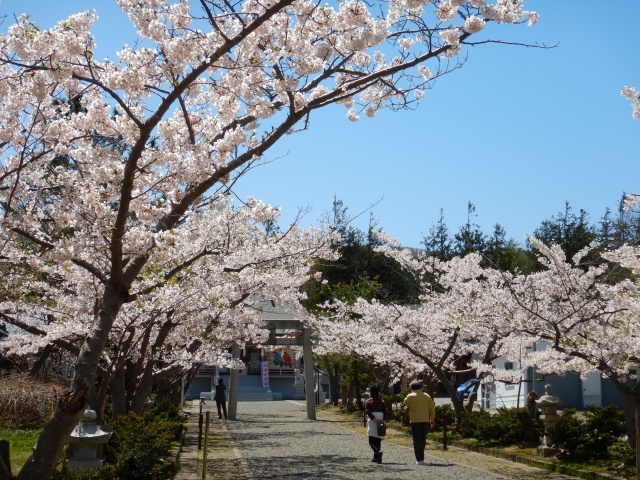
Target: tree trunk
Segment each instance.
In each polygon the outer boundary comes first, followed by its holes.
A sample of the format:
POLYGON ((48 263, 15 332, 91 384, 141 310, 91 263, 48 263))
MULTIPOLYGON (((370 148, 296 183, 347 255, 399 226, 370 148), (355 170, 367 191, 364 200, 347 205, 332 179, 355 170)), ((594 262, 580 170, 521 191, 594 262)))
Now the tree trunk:
MULTIPOLYGON (((333 371, 330 376, 331 392, 331 397, 333 406, 338 406, 340 399, 340 394, 339 367, 337 363, 333 365, 333 371)), ((328 370, 331 372, 331 369, 328 370)))
MULTIPOLYGON (((170 319, 173 312, 167 314, 168 320, 163 324, 151 349, 151 353, 146 363, 144 363, 144 357, 149 347, 150 340, 151 328, 149 327, 145 333, 143 344, 141 357, 135 368, 135 378, 140 378, 134 392, 132 392, 131 407, 131 411, 139 415, 143 412, 146 401, 150 398, 154 383, 159 383, 154 374, 154 368, 156 364, 155 358, 158 351, 164 344, 167 337, 176 324, 172 323, 170 319)), ((175 369, 169 369, 174 379, 178 372, 183 370, 177 365, 175 369)), ((181 391, 183 374, 179 376, 181 391)), ((179 402, 183 399, 179 398, 179 402)))
POLYGON ((143 413, 145 403, 151 395, 153 384, 153 369, 154 361, 149 360, 146 365, 141 378, 133 395, 130 408, 131 411, 139 415, 143 413))
POLYGON ((45 426, 39 437, 31 455, 21 470, 17 478, 18 480, 49 479, 53 472, 56 463, 62 451, 65 442, 81 418, 85 408, 86 398, 90 387, 86 384, 77 384, 75 388, 60 401, 51 418, 45 426))
POLYGON ((467 412, 469 412, 473 411, 473 407, 475 402, 477 398, 477 387, 475 387, 473 391, 468 395, 466 404, 464 407, 467 412))
POLYGON ((0 480, 12 480, 10 461, 10 445, 8 441, 3 439, 0 442, 0 480))
POLYGON ((127 413, 127 408, 124 373, 123 368, 118 368, 110 383, 110 388, 112 407, 112 414, 113 418, 116 418, 127 413))
POLYGON ((126 403, 128 407, 127 411, 129 411, 129 408, 132 403, 133 399, 134 392, 136 391, 138 383, 136 373, 136 364, 129 358, 127 358, 124 363, 125 363, 124 369, 124 386, 126 399, 126 403))
POLYGON ((156 397, 156 402, 161 403, 167 401, 175 405, 179 405, 181 400, 181 396, 182 382, 180 378, 172 381, 163 382, 162 386, 158 385, 158 391, 156 397))
POLYGON ((464 410, 464 404, 457 398, 456 391, 451 383, 447 374, 443 369, 432 368, 433 373, 440 382, 447 392, 451 400, 454 410, 457 424, 461 421, 464 410))
POLYGON ((349 404, 349 387, 347 386, 342 382, 340 384, 340 388, 341 402, 344 407, 347 407, 349 404))
POLYGON ((108 403, 109 398, 109 394, 104 394, 97 397, 97 403, 95 407, 96 414, 97 416, 96 421, 98 425, 104 424, 105 420, 105 409, 108 403))
POLYGON ((90 334, 86 337, 77 359, 75 371, 69 393, 59 402, 51 418, 45 425, 31 455, 19 473, 17 480, 49 480, 67 439, 81 418, 85 408, 90 389, 94 383, 99 361, 108 339, 108 335, 118 312, 123 304, 127 293, 117 288, 111 283, 107 283, 100 308, 97 312, 90 334))
POLYGON ((38 374, 43 368, 53 349, 53 345, 48 343, 40 354, 38 359, 34 363, 30 371, 30 375, 34 376, 38 374))
POLYGON ((361 411, 364 409, 361 394, 362 390, 359 379, 358 372, 356 368, 354 368, 353 385, 355 402, 358 410, 361 411))
MULTIPOLYGON (((636 407, 640 404, 639 400, 634 392, 630 392, 625 388, 618 388, 622 398, 625 417, 625 422, 629 447, 635 449, 636 447, 636 418, 635 420, 636 407)), ((617 383, 615 387, 618 387, 617 383)))
POLYGON ((187 372, 185 376, 185 380, 184 387, 185 392, 189 389, 192 383, 198 372, 200 365, 191 368, 191 370, 187 372))
POLYGON ((95 393, 95 402, 93 407, 97 415, 97 424, 101 426, 104 422, 104 411, 109 399, 109 394, 111 381, 113 374, 111 370, 97 371, 98 387, 95 393))
POLYGON ((438 382, 436 379, 429 377, 429 378, 424 380, 424 390, 426 390, 426 393, 430 395, 434 399, 437 388, 438 382))
POLYGON ((447 351, 438 363, 434 363, 432 359, 418 351, 402 340, 396 337, 396 343, 408 351, 415 356, 423 360, 431 370, 433 374, 441 383, 449 395, 454 409, 457 423, 461 421, 464 410, 464 405, 458 398, 454 389, 444 368, 445 363, 444 359, 448 358, 451 351, 456 341, 458 333, 457 332, 451 340, 447 351))

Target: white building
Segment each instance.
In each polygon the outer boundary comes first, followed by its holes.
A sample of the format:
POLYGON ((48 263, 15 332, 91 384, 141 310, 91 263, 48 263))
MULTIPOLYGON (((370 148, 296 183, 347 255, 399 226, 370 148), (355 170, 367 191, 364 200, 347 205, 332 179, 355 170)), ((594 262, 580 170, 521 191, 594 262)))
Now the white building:
MULTIPOLYGON (((569 373, 565 375, 542 375, 534 368, 530 368, 525 371, 520 383, 510 384, 502 382, 495 382, 487 384, 481 384, 478 391, 477 401, 482 408, 515 407, 525 407, 527 396, 530 391, 535 391, 539 397, 544 395, 546 384, 552 385, 553 395, 559 397, 563 403, 561 408, 572 408, 583 409, 590 405, 597 407, 608 405, 622 406, 622 399, 611 381, 605 378, 598 372, 590 373, 583 381, 578 373, 569 373)), ((501 369, 518 369, 518 362, 510 362, 503 358, 499 358, 492 362, 495 367, 501 369)), ((545 350, 549 345, 545 342, 536 342, 532 348, 538 351, 545 350)))

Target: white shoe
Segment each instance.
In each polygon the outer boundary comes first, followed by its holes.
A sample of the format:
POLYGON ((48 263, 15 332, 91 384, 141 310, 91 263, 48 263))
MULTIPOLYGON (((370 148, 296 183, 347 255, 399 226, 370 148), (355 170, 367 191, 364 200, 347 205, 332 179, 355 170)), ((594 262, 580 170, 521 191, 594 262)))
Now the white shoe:
POLYGON ((416 461, 416 464, 419 465, 424 465, 424 461, 416 461))

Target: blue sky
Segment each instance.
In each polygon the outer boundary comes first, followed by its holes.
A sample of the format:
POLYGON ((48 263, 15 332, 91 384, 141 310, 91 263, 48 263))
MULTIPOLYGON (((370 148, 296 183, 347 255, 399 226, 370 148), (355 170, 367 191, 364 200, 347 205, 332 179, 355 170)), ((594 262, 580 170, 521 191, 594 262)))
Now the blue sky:
MULTIPOLYGON (((275 161, 251 172, 235 190, 243 198, 250 195, 282 208, 282 224, 292 220, 300 206, 312 208, 301 225, 318 225, 318 213, 329 210, 335 194, 355 215, 381 199, 371 211, 382 228, 406 246, 418 246, 442 209, 451 234, 467 221, 467 201, 476 204, 476 221, 488 234, 497 222, 505 228, 508 236, 522 243, 544 220, 564 209, 565 200, 576 210, 585 209, 596 223, 607 207, 614 208, 622 192, 640 192, 640 164, 638 157, 640 122, 631 119, 631 105, 619 93, 624 84, 640 88, 640 58, 637 35, 640 0, 611 0, 604 2, 569 0, 526 0, 525 5, 542 16, 536 27, 500 25, 483 33, 486 37, 518 42, 535 42, 559 46, 550 50, 494 45, 466 49, 469 58, 464 68, 440 79, 415 111, 380 113, 377 117, 353 123, 347 120, 344 107, 330 108, 311 118, 311 129, 287 138, 270 153, 275 161)), ((135 41, 123 33, 126 19, 109 0, 85 1, 0 0, 0 13, 7 14, 29 11, 38 24, 46 28, 68 14, 94 7, 101 16, 94 30, 101 56, 111 56, 121 45, 135 41)), ((356 221, 355 226, 366 230, 369 212, 356 221)))

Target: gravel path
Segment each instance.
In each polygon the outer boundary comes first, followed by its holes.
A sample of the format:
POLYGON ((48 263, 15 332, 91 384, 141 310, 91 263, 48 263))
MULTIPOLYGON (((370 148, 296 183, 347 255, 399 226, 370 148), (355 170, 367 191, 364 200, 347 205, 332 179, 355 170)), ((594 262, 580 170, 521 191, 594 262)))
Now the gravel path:
POLYGON ((444 452, 431 456, 428 449, 424 465, 416 465, 412 448, 383 441, 383 464, 379 465, 371 462, 372 454, 365 435, 340 426, 340 416, 319 412, 318 421, 307 421, 305 402, 293 401, 276 401, 272 402, 238 402, 238 421, 224 422, 224 427, 232 437, 236 455, 245 471, 237 473, 250 479, 267 480, 304 479, 313 480, 342 479, 395 480, 399 479, 482 480, 569 478, 495 459, 488 459, 480 454, 475 457, 459 452, 444 452), (466 455, 465 465, 456 460, 461 455, 466 455), (489 462, 492 468, 486 468, 483 461, 489 462))

